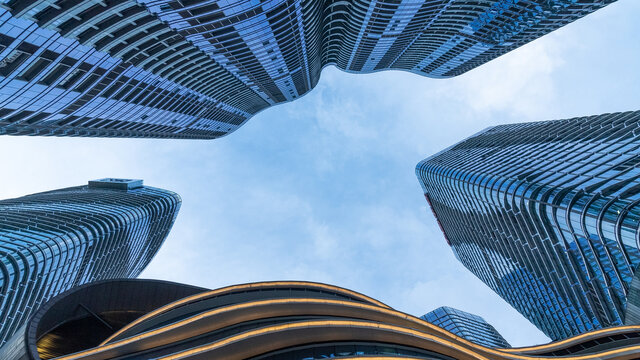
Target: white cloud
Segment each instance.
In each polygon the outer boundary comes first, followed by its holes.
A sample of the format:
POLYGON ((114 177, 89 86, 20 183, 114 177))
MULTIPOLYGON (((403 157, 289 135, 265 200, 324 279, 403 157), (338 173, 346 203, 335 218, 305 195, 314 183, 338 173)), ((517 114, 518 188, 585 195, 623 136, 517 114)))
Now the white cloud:
POLYGON ((571 25, 455 79, 433 80, 398 71, 355 76, 326 68, 317 90, 295 102, 264 111, 228 137, 213 141, 185 141, 0 137, 0 198, 4 198, 84 183, 91 178, 114 176, 143 178, 146 184, 176 191, 183 197, 183 205, 174 229, 144 276, 161 278, 213 288, 234 283, 272 279, 299 279, 329 282, 371 295, 400 310, 419 316, 445 303, 483 316, 516 346, 544 340, 540 333, 457 262, 425 205, 414 171, 416 162, 485 127, 500 123, 545 119, 597 111, 606 112, 611 102, 620 107, 637 108, 640 89, 637 71, 630 75, 617 61, 635 62, 640 54, 635 36, 639 25, 628 6, 638 6, 635 1, 628 0, 610 17, 571 25), (581 36, 591 23, 600 30, 581 36), (616 37, 601 30, 618 28, 616 37))
POLYGON ((465 102, 470 105, 473 111, 480 112, 494 112, 503 111, 508 113, 515 118, 532 121, 537 120, 545 114, 546 108, 554 104, 556 96, 557 86, 553 78, 555 70, 562 65, 564 56, 556 39, 552 34, 543 39, 537 40, 506 55, 492 61, 475 70, 469 72, 452 81, 447 93, 448 97, 463 96, 465 102))

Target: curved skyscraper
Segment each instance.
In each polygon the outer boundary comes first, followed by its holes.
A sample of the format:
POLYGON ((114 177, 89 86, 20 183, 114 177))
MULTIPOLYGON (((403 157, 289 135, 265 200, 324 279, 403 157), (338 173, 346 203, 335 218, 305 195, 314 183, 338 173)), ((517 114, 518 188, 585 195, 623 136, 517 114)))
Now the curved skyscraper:
POLYGON ((103 179, 89 182, 89 186, 79 186, 30 195, 14 199, 0 201, 0 345, 26 322, 36 309, 54 296, 75 286, 102 279, 135 277, 142 271, 154 256, 166 237, 177 215, 181 201, 178 195, 172 192, 142 185, 142 180, 103 179))
POLYGON ((639 282, 633 280, 640 262, 640 111, 635 111, 561 120, 506 125, 489 128, 419 163, 416 172, 428 201, 456 257, 471 271, 550 337, 557 340, 596 329, 637 322, 640 316, 639 282))
POLYGON ((446 306, 442 306, 420 317, 420 318, 440 327, 456 335, 483 346, 497 348, 510 348, 511 346, 496 329, 480 316, 457 309, 446 306))
POLYGON ((637 359, 640 354, 640 326, 620 327, 597 331, 561 342, 524 348, 496 349, 475 344, 421 319, 395 310, 367 296, 339 287, 318 283, 287 281, 264 282, 230 286, 215 290, 206 290, 184 285, 150 280, 110 280, 90 284, 70 290, 53 299, 41 308, 23 330, 15 335, 0 351, 3 360, 98 360, 117 359, 206 360, 213 359, 236 360, 366 359, 483 360, 527 360, 561 358, 588 360, 616 360, 637 359), (82 305, 84 312, 73 311, 82 305))
POLYGON ((0 9, 0 134, 207 139, 217 138, 235 130, 254 114, 270 106, 295 99, 307 93, 317 84, 323 66, 334 65, 349 72, 366 73, 388 69, 396 69, 436 78, 452 77, 463 73, 615 1, 611 0, 578 1, 574 0, 279 0, 258 1, 238 0, 114 0, 92 1, 66 0, 3 0, 0 9))

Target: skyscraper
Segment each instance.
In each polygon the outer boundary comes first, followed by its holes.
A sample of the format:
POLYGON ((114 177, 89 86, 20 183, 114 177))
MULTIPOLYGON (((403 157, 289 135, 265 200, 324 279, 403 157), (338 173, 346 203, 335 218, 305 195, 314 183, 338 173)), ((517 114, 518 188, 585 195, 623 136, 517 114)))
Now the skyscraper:
POLYGON ((436 309, 420 317, 420 318, 444 329, 456 335, 483 346, 495 348, 510 348, 510 345, 494 327, 487 322, 482 317, 470 313, 446 306, 443 306, 436 309))
POLYGON ((323 67, 333 65, 350 72, 366 73, 387 69, 397 69, 435 78, 444 78, 459 75, 615 1, 611 0, 576 1, 572 0, 410 0, 400 1, 378 0, 274 0, 266 1, 160 0, 66 1, 4 0, 0 11, 0 134, 123 137, 156 137, 202 139, 217 138, 235 130, 259 110, 303 96, 316 85, 323 67))
POLYGON ((177 215, 181 201, 178 195, 172 192, 142 185, 142 180, 104 179, 90 182, 86 185, 35 194, 13 199, 0 201, 0 346, 23 325, 38 307, 54 296, 75 286, 102 279, 135 277, 141 272, 154 256, 170 230, 177 215))
POLYGON ((547 359, 569 355, 580 355, 582 360, 598 359, 620 360, 636 358, 640 355, 640 326, 608 328, 562 342, 524 348, 494 349, 472 343, 423 320, 395 310, 369 297, 349 290, 326 284, 290 281, 277 281, 236 285, 214 290, 206 290, 180 284, 140 279, 116 279, 87 284, 63 293, 41 307, 21 332, 16 334, 0 351, 2 360, 96 360, 119 359, 205 360, 212 359, 239 360, 362 359, 480 360, 524 360, 547 359))
POLYGON ((550 337, 556 340, 589 331, 625 323, 627 308, 637 313, 639 303, 628 306, 630 289, 634 291, 633 302, 639 302, 637 281, 632 287, 632 280, 640 261, 640 111, 635 111, 561 120, 506 125, 489 128, 419 163, 416 172, 428 201, 456 257, 472 272, 550 337))

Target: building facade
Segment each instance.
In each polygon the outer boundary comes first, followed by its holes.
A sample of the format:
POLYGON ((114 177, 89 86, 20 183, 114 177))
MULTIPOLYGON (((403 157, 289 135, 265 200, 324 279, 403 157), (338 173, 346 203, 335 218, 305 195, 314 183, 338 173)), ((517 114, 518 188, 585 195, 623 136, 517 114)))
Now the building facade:
POLYGON ((464 311, 446 306, 443 306, 436 309, 420 317, 420 318, 474 343, 488 347, 497 348, 510 348, 510 345, 494 327, 487 322, 482 317, 464 311))
POLYGON ((234 131, 253 115, 270 106, 296 99, 310 91, 318 82, 322 68, 331 65, 352 73, 368 73, 388 69, 403 70, 430 77, 443 78, 459 75, 615 1, 535 0, 526 1, 510 0, 278 0, 260 1, 230 0, 225 2, 209 0, 137 0, 79 1, 3 0, 0 4, 0 134, 33 135, 213 139, 234 131))
POLYGON ((547 359, 570 355, 580 355, 582 360, 599 359, 619 360, 637 358, 640 354, 640 325, 605 329, 559 343, 515 349, 496 349, 479 345, 456 336, 426 321, 392 309, 376 300, 349 290, 320 283, 280 281, 235 285, 215 290, 207 290, 179 284, 139 279, 117 279, 88 284, 63 293, 41 307, 21 332, 15 335, 0 351, 0 357, 5 360, 85 360, 128 359, 197 360, 220 359, 231 360, 370 359, 480 360, 524 360, 547 359), (75 310, 82 304, 82 311, 75 310))
POLYGON ((166 237, 177 215, 181 201, 178 195, 172 192, 142 185, 142 180, 104 179, 92 181, 87 185, 51 191, 0 201, 0 345, 23 326, 36 309, 53 297, 75 286, 102 279, 135 277, 140 274, 156 253, 166 237))
POLYGON ((597 329, 624 324, 629 292, 633 278, 640 261, 640 111, 635 111, 561 120, 506 125, 489 128, 419 163, 416 172, 428 202, 455 256, 472 272, 551 338, 556 340, 597 329))

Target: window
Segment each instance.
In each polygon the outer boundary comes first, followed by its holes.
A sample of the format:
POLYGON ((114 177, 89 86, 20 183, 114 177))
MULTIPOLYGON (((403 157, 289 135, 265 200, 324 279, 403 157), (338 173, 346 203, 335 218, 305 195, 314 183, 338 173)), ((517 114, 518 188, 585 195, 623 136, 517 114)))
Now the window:
POLYGON ((60 63, 39 82, 43 84, 49 86, 53 84, 56 81, 73 66, 76 62, 76 60, 70 57, 64 57, 60 63))
POLYGON ((96 81, 99 79, 99 75, 98 75, 94 73, 94 74, 89 75, 84 81, 77 86, 74 90, 79 92, 83 92, 96 81))
POLYGON ((121 81, 114 82, 105 92, 101 94, 101 96, 107 98, 111 96, 115 91, 121 89, 121 88, 124 84, 124 81, 120 80, 121 81))
POLYGON ((10 53, 7 57, 0 61, 0 76, 7 77, 29 57, 28 53, 19 50, 15 50, 10 53))
POLYGON ((52 62, 52 60, 44 57, 40 57, 35 61, 20 74, 16 77, 21 80, 30 81, 34 78, 52 62))
POLYGON ((121 83, 118 87, 120 90, 113 98, 117 100, 119 100, 125 95, 132 89, 134 85, 133 85, 130 83, 129 82, 123 89, 121 83))
POLYGON ((41 80, 40 79, 40 83, 49 86, 52 84, 70 68, 68 65, 63 64, 59 64, 47 75, 41 80))
POLYGON ((67 76, 67 77, 58 84, 58 87, 65 89, 69 89, 71 85, 72 85, 86 73, 87 72, 83 70, 78 68, 74 70, 67 76))

